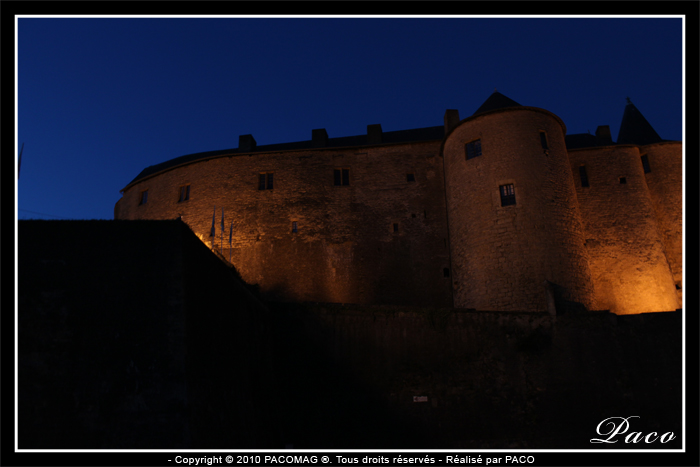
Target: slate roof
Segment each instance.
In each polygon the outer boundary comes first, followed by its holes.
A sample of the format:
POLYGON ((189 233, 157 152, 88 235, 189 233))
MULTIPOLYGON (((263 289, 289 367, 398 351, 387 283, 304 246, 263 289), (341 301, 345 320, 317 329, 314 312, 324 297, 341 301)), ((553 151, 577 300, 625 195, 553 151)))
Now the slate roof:
POLYGON ((489 111, 503 108, 516 107, 520 107, 521 105, 511 99, 500 93, 496 91, 477 109, 472 116, 485 112, 489 111))
MULTIPOLYGON (((241 153, 259 153, 294 150, 310 149, 314 148, 312 140, 274 144, 257 146, 251 151, 240 151, 236 148, 204 152, 181 156, 143 169, 127 186, 158 172, 184 164, 200 160, 204 160, 216 157, 241 153)), ((405 143, 423 141, 441 140, 445 137, 444 125, 406 130, 391 131, 382 133, 382 144, 405 143)), ((335 148, 368 145, 366 134, 353 136, 328 138, 325 148, 335 148)))
POLYGON ((663 141, 653 128, 641 113, 628 98, 628 102, 625 108, 617 140, 617 144, 635 144, 642 145, 655 143, 663 141))

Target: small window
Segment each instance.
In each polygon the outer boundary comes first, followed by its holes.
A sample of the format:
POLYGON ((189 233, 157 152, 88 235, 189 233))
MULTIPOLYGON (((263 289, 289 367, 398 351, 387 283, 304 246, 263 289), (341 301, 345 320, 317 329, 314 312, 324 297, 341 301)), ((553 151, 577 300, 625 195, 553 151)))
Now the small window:
POLYGON ((619 177, 619 183, 622 184, 626 184, 627 182, 626 177, 619 177))
POLYGON ((148 190, 145 190, 141 192, 140 205, 146 204, 148 195, 148 190))
POLYGON ((267 189, 269 190, 273 189, 273 173, 260 173, 259 178, 259 190, 263 190, 267 189))
POLYGON ((465 147, 466 159, 468 160, 482 155, 480 138, 477 140, 473 141, 466 144, 465 147))
POLYGON ((546 133, 544 131, 540 131, 540 137, 542 149, 545 151, 548 151, 548 145, 546 133))
POLYGON ((405 176, 407 177, 407 182, 415 182, 415 177, 413 173, 409 173, 405 176))
POLYGON ((339 168, 334 170, 334 186, 349 186, 349 168, 339 168))
POLYGON ((189 200, 190 186, 191 185, 187 185, 180 187, 179 201, 177 202, 181 202, 189 200))
POLYGON ((394 233, 398 233, 399 231, 399 224, 397 223, 393 223, 393 231, 394 233))
POLYGON ((514 188, 514 184, 509 184, 507 185, 501 185, 500 187, 501 205, 504 206, 514 205, 516 204, 514 188))
POLYGON ((292 224, 292 233, 297 233, 298 231, 297 221, 293 221, 292 224))
POLYGON ((449 268, 443 268, 443 276, 447 278, 448 277, 450 277, 450 272, 449 268))
POLYGON ((641 161, 643 166, 644 172, 645 173, 650 173, 651 171, 649 163, 648 157, 646 154, 641 156, 641 161))
POLYGON ((587 175, 586 167, 584 166, 580 166, 579 169, 580 178, 582 187, 589 187, 589 183, 587 175))

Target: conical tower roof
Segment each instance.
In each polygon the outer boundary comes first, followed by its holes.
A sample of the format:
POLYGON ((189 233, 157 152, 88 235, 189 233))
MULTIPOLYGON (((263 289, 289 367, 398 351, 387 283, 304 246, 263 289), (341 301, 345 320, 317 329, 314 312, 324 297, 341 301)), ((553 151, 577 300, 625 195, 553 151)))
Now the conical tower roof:
POLYGON ((495 91, 477 110, 473 115, 476 115, 485 112, 489 111, 503 108, 516 107, 520 107, 521 105, 509 98, 499 92, 495 91))
POLYGON ((641 113, 634 105, 628 97, 627 104, 625 108, 617 140, 617 144, 637 144, 641 145, 650 144, 663 141, 657 133, 641 113))

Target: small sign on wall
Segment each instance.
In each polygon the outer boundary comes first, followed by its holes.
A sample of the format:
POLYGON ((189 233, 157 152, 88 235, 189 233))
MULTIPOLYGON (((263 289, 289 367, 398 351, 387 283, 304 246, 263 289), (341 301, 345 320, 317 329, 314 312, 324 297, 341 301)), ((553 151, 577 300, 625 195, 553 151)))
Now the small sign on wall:
POLYGON ((428 397, 426 396, 413 396, 413 402, 426 402, 428 401, 428 397))

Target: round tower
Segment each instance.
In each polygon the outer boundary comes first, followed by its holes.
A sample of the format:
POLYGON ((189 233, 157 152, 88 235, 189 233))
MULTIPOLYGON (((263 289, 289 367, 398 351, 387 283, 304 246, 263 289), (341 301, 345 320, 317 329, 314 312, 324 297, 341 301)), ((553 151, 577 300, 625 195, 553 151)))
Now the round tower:
POLYGON ((483 310, 524 311, 545 311, 553 298, 559 308, 593 308, 594 293, 573 180, 565 144, 565 126, 557 116, 546 110, 522 106, 496 91, 471 117, 461 121, 446 137, 443 146, 455 307, 483 310))

